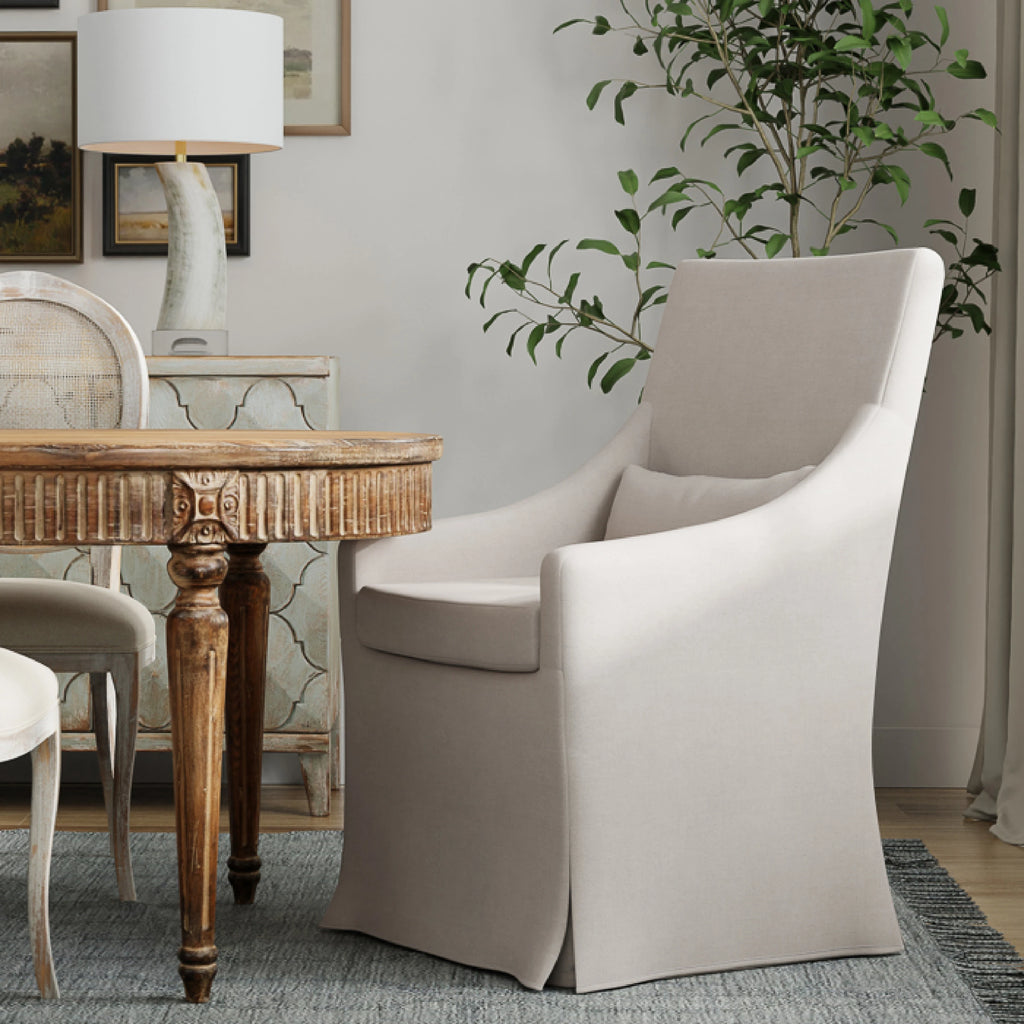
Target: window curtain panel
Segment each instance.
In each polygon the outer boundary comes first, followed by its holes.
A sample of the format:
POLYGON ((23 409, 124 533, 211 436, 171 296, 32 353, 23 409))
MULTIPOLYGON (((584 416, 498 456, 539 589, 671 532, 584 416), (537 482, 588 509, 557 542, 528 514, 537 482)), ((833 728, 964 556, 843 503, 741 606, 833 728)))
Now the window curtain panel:
POLYGON ((995 175, 996 196, 995 241, 999 247, 1002 270, 994 284, 990 392, 990 483, 985 701, 978 751, 967 789, 976 797, 966 813, 969 817, 994 821, 991 832, 1008 843, 1024 846, 1024 291, 1021 280, 1022 151, 1021 94, 1024 89, 1024 71, 1021 4, 1015 1, 998 3, 999 48, 996 99, 1001 134, 997 137, 995 175))

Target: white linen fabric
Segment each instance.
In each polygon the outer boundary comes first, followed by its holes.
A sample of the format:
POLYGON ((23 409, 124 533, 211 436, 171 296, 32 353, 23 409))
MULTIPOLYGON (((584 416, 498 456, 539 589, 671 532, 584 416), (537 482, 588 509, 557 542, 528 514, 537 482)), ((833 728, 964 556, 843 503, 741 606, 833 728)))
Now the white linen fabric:
POLYGON ((680 477, 670 474, 654 472, 632 464, 625 469, 614 500, 605 533, 606 540, 664 531, 713 521, 746 512, 783 494, 807 475, 813 467, 809 466, 761 479, 711 477, 698 475, 680 477))
POLYGON ((341 545, 339 560, 346 730, 346 834, 339 884, 322 922, 511 975, 532 989, 555 983, 588 992, 674 975, 840 956, 894 952, 902 948, 881 856, 871 777, 871 719, 880 623, 893 534, 943 280, 942 261, 926 249, 802 260, 685 262, 677 269, 641 404, 616 438, 575 475, 530 499, 487 513, 440 520, 429 534, 341 545), (764 479, 808 464, 815 467, 795 487, 743 514, 668 531, 604 540, 610 511, 623 471, 634 464, 659 473, 764 479), (496 583, 540 576, 537 669, 496 672, 480 666, 469 629, 472 586, 492 610, 496 583), (424 617, 375 623, 371 648, 365 609, 383 594, 445 597, 431 608, 429 659, 424 617))
POLYGON ((991 381, 988 579, 984 710, 975 763, 966 788, 975 796, 966 816, 993 822, 991 833, 1010 844, 1024 845, 1024 641, 1019 622, 1024 595, 1024 504, 1019 497, 1024 491, 1024 466, 1019 457, 1024 448, 1024 381, 1021 377, 1024 364, 1024 293, 1020 253, 1024 191, 1021 94, 1024 89, 1024 15, 1019 4, 999 4, 997 11, 1000 44, 997 101, 1000 133, 997 137, 997 210, 993 228, 1002 270, 993 282, 993 333, 991 347, 991 381))

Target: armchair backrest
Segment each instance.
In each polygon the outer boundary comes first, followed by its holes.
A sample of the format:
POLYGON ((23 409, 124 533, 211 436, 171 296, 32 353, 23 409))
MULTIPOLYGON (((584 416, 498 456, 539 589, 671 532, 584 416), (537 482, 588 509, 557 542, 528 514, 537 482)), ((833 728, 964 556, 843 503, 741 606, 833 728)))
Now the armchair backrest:
POLYGON ((698 260, 681 262, 673 280, 643 397, 653 408, 650 468, 667 473, 758 477, 817 463, 832 449, 860 406, 868 402, 884 405, 912 424, 916 418, 935 325, 944 272, 941 259, 927 248, 843 256, 778 260, 698 260))

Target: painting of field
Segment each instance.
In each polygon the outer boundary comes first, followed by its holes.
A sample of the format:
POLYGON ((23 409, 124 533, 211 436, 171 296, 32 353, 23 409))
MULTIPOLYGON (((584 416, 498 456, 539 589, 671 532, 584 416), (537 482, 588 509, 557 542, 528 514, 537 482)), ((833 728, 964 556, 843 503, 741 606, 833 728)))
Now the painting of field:
POLYGON ((81 211, 79 161, 75 145, 75 112, 73 100, 74 35, 70 33, 0 34, 0 138, 0 261, 81 261, 81 211))
MULTIPOLYGON (((116 196, 116 240, 118 244, 139 244, 168 243, 168 217, 163 189, 155 169, 151 163, 122 163, 117 166, 116 196)), ((236 242, 235 212, 237 200, 235 165, 207 163, 207 168, 219 202, 224 220, 226 245, 236 242)))

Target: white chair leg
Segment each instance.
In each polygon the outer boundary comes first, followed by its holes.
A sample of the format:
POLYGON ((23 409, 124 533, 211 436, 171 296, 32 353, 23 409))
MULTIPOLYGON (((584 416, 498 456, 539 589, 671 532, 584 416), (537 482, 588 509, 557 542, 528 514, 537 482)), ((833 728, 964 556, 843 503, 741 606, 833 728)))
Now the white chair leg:
POLYGON ((107 672, 95 672, 89 674, 92 703, 93 723, 104 803, 108 822, 108 834, 111 855, 116 855, 113 825, 114 815, 114 779, 115 717, 111 713, 107 672))
POLYGON ((112 839, 119 896, 122 901, 135 901, 136 895, 130 849, 130 814, 132 785, 135 761, 139 711, 139 685, 137 659, 131 658, 118 666, 112 674, 116 705, 116 728, 114 732, 114 766, 112 796, 112 809, 108 807, 108 818, 112 839))
POLYGON ((37 984, 43 998, 59 998, 59 992, 53 963, 49 930, 48 898, 50 866, 60 778, 60 730, 52 734, 32 751, 32 785, 30 839, 31 848, 28 877, 29 925, 37 984))

